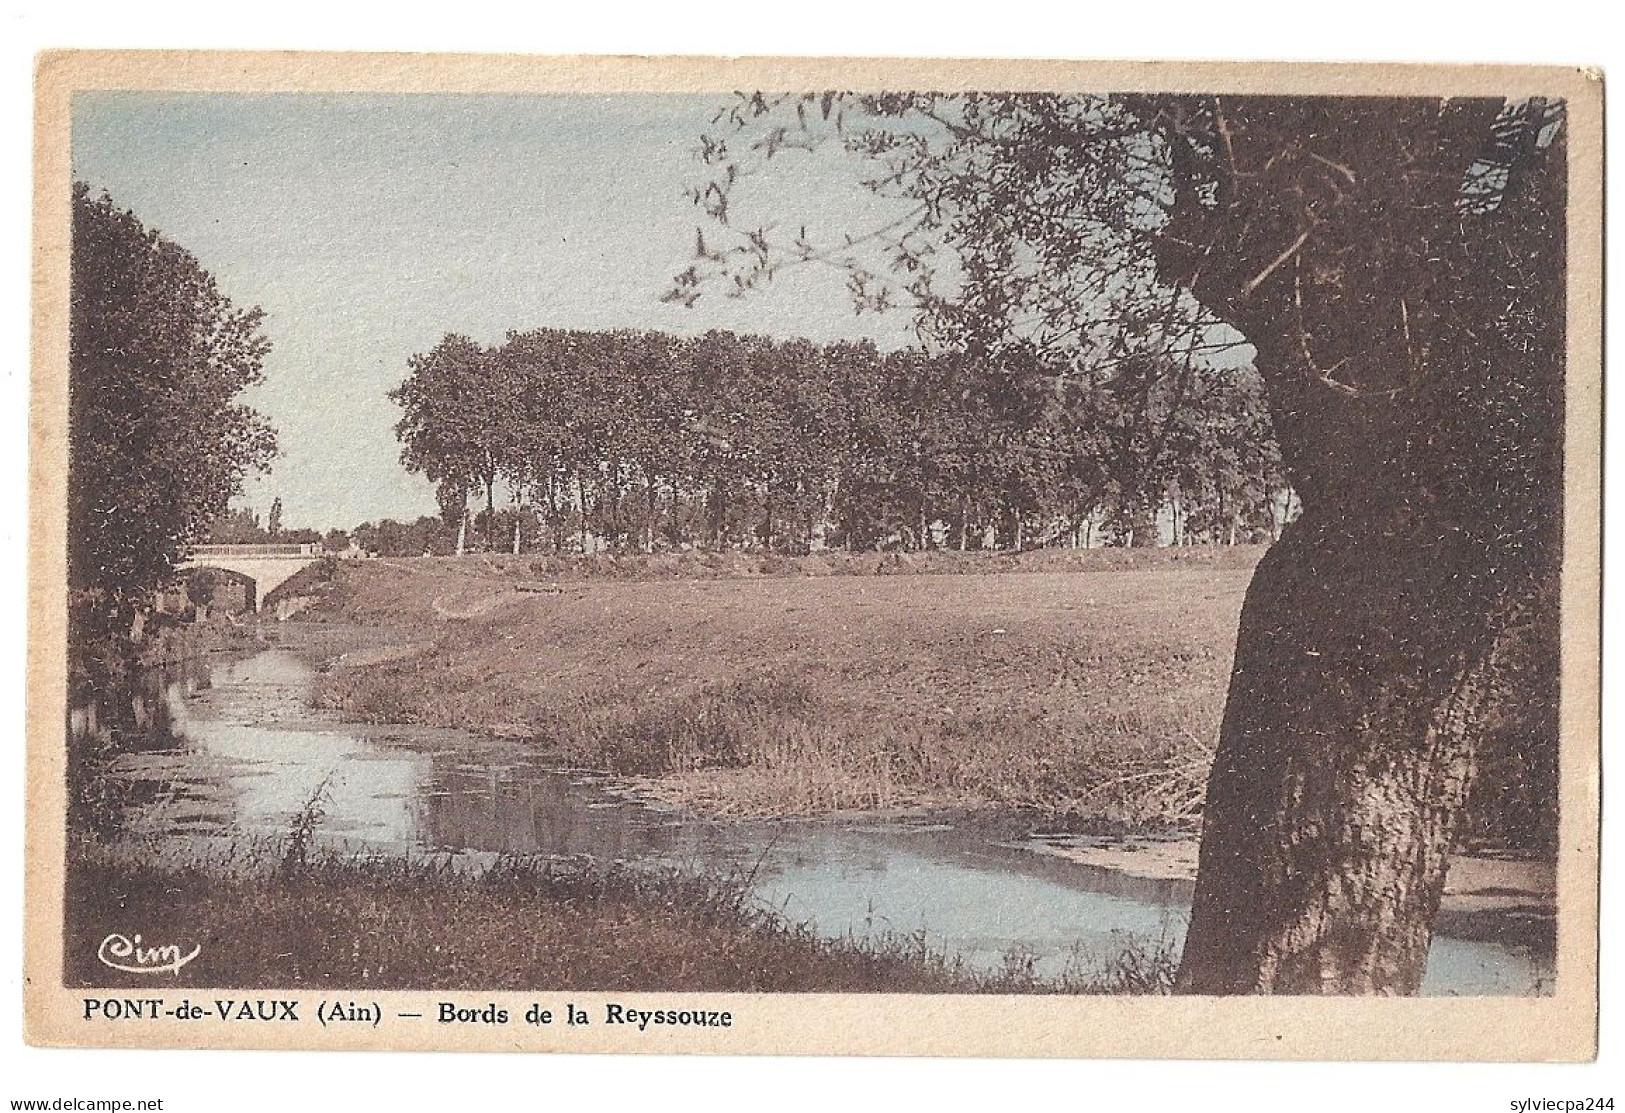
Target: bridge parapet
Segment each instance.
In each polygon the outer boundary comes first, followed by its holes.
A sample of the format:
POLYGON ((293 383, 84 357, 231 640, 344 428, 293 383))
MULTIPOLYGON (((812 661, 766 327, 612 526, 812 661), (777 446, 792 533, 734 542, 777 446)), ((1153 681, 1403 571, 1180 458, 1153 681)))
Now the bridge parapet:
POLYGON ((284 544, 268 543, 252 543, 248 544, 205 544, 193 546, 190 553, 190 560, 202 563, 214 559, 248 558, 259 559, 299 559, 308 560, 322 555, 322 546, 317 543, 284 544))

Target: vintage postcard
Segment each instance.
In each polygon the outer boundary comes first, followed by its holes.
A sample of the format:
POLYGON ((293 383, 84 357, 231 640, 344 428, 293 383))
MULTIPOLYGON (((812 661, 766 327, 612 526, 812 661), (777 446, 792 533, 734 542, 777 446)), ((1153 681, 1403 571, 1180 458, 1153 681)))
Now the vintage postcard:
POLYGON ((1572 1060, 1596 1055, 1599 765, 1602 77, 1582 69, 58 51, 37 64, 25 1022, 46 1045, 642 1052, 1572 1060))

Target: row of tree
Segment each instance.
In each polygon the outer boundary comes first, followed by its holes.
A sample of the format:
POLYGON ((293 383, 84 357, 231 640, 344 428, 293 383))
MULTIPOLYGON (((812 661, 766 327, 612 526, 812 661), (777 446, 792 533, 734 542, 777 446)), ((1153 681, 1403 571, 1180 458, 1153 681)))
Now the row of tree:
POLYGON ((602 546, 620 550, 745 546, 793 553, 818 548, 1023 548, 1041 544, 1156 544, 1159 511, 1183 539, 1231 543, 1275 535, 1283 482, 1257 379, 1247 368, 1220 368, 1166 348, 1112 361, 1056 363, 1034 347, 1002 351, 994 358, 915 349, 881 352, 872 343, 785 341, 714 331, 690 340, 656 332, 539 330, 514 333, 490 348, 455 334, 410 360, 408 378, 390 395, 405 411, 397 427, 404 465, 434 481, 447 523, 463 523, 471 497, 485 506, 474 531, 488 547, 520 546, 526 534, 555 549, 602 546), (513 503, 506 516, 497 511, 499 490, 513 503))

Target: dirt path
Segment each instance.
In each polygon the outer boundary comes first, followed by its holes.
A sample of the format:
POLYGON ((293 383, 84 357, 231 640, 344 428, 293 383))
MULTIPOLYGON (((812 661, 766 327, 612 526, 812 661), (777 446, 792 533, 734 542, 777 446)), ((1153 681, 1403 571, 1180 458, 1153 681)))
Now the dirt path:
POLYGON ((513 601, 513 597, 510 593, 490 596, 466 606, 453 606, 446 603, 446 596, 437 596, 431 600, 431 608, 439 618, 451 620, 464 620, 478 617, 488 614, 513 601))

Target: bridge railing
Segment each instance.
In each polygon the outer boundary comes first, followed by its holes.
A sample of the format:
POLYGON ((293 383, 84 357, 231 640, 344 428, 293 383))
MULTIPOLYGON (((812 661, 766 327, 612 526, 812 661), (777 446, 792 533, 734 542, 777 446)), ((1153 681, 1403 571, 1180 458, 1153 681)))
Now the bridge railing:
POLYGON ((259 544, 206 544, 194 546, 188 556, 194 561, 211 558, 309 558, 321 555, 322 545, 315 543, 287 544, 263 543, 259 544))

